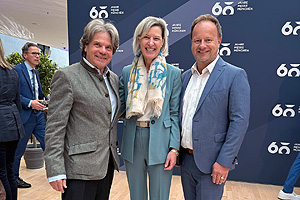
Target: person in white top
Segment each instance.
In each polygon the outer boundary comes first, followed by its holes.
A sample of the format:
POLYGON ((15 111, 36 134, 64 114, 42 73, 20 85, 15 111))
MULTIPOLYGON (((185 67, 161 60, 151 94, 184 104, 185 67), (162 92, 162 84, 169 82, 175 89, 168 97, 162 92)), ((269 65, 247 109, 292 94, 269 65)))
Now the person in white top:
POLYGON ((229 170, 233 169, 237 161, 237 155, 248 127, 250 111, 250 88, 245 70, 234 66, 226 62, 218 56, 218 51, 222 38, 222 32, 220 23, 216 18, 208 14, 202 15, 195 19, 192 25, 191 32, 192 53, 196 61, 190 69, 183 73, 182 78, 183 84, 182 89, 180 114, 181 124, 181 146, 180 153, 181 177, 184 194, 186 200, 218 200, 222 198, 224 185, 228 175, 229 170))

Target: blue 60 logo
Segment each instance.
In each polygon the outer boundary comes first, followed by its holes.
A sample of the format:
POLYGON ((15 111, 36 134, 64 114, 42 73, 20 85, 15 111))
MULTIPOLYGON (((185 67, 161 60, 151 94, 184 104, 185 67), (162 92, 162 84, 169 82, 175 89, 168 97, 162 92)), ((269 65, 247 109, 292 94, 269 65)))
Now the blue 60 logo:
POLYGON ((229 47, 230 43, 221 43, 222 47, 223 46, 219 51, 219 55, 222 56, 230 56, 231 54, 231 49, 229 47), (227 54, 224 53, 225 51, 226 53, 227 54))
POLYGON ((284 117, 288 117, 288 113, 290 118, 294 117, 296 112, 295 111, 293 108, 295 107, 295 105, 291 105, 285 104, 286 108, 284 110, 281 106, 281 104, 277 104, 272 110, 272 112, 273 116, 278 117, 280 117, 282 114, 284 117))
POLYGON ((227 15, 228 10, 229 11, 229 15, 233 15, 234 14, 234 10, 232 6, 231 5, 235 2, 224 2, 226 6, 223 9, 222 6, 221 7, 220 2, 216 2, 214 6, 212 8, 212 13, 217 16, 221 14, 222 12, 222 15, 227 15))
POLYGON ((291 143, 284 142, 280 142, 280 144, 283 146, 279 147, 278 146, 276 143, 277 142, 272 142, 268 147, 268 152, 272 154, 274 154, 278 152, 279 154, 283 154, 284 150, 285 152, 285 154, 290 154, 290 148, 287 146, 291 143))
POLYGON ((291 64, 289 65, 293 68, 289 69, 286 66, 286 64, 282 64, 278 67, 277 71, 277 75, 280 77, 286 77, 284 76, 293 77, 300 77, 300 69, 298 68, 300 65, 300 64, 291 64))
POLYGON ((283 35, 287 36, 292 34, 294 35, 298 35, 297 31, 300 29, 300 21, 298 21, 294 22, 298 25, 295 27, 294 28, 291 24, 291 21, 287 21, 282 27, 281 31, 283 35))
POLYGON ((107 9, 106 11, 107 6, 99 6, 100 10, 98 13, 98 10, 96 8, 96 6, 92 7, 89 14, 90 14, 90 16, 92 19, 101 18, 105 19, 108 18, 109 15, 108 14, 107 9))

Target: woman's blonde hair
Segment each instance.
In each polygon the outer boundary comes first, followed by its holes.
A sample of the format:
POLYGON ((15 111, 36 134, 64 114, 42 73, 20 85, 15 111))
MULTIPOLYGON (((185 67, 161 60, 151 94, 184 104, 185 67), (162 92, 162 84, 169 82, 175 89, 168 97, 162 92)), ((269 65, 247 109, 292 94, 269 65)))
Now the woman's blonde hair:
POLYGON ((11 65, 10 65, 6 59, 4 57, 4 50, 1 39, 0 37, 0 66, 4 68, 12 69, 11 65))

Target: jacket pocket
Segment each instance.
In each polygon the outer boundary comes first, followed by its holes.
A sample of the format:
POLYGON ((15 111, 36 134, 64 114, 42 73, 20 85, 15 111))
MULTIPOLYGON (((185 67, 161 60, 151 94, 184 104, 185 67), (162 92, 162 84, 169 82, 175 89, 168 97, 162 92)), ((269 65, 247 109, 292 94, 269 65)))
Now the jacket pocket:
POLYGON ((227 132, 223 132, 225 133, 219 133, 215 134, 215 135, 214 139, 216 143, 220 143, 225 141, 226 136, 227 132))
POLYGON ((71 146, 69 150, 68 155, 74 155, 79 154, 92 152, 96 151, 97 147, 97 142, 89 142, 91 143, 79 144, 71 146))
POLYGON ((168 119, 164 121, 163 122, 165 128, 170 128, 172 125, 172 123, 170 119, 168 119))

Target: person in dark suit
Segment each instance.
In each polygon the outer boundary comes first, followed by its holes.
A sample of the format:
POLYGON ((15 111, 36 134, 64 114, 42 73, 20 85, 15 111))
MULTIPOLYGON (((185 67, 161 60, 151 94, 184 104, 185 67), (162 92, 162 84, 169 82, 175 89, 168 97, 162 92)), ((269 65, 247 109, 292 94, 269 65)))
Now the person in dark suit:
POLYGON ((220 22, 214 17, 208 14, 202 15, 195 19, 192 25, 191 32, 192 53, 196 61, 194 65, 182 75, 183 82, 180 113, 181 123, 181 171, 182 183, 184 194, 186 200, 218 200, 222 198, 224 185, 228 175, 229 170, 234 169, 237 159, 237 155, 248 127, 250 111, 250 88, 245 70, 232 65, 226 62, 218 56, 218 51, 222 38, 222 32, 220 22))
POLYGON ((15 175, 17 182, 18 188, 28 188, 32 186, 20 178, 19 175, 20 160, 24 153, 29 139, 32 132, 39 142, 44 151, 45 146, 44 139, 45 133, 46 121, 42 109, 46 107, 41 103, 45 97, 43 96, 42 88, 38 74, 35 68, 39 63, 40 55, 40 51, 37 45, 29 42, 26 42, 22 48, 22 55, 26 62, 19 64, 14 67, 15 71, 18 73, 20 81, 20 92, 22 108, 22 112, 21 117, 26 134, 26 136, 20 139, 18 145, 16 152, 14 164, 13 166, 15 175))
POLYGON ((0 180, 4 187, 6 195, 7 200, 17 200, 17 187, 15 178, 13 170, 13 164, 16 150, 19 139, 25 135, 25 132, 22 123, 20 114, 21 112, 20 89, 19 84, 19 78, 16 72, 12 68, 9 63, 5 60, 3 46, 0 38, 0 180))
POLYGON ((120 103, 118 91, 119 83, 119 79, 117 75, 110 70, 107 66, 110 62, 119 45, 119 37, 118 32, 114 25, 101 19, 95 19, 88 23, 84 29, 84 33, 80 41, 81 47, 82 60, 70 66, 57 71, 53 77, 51 85, 51 98, 48 111, 45 143, 46 141, 45 158, 47 176, 52 188, 62 193, 62 200, 102 200, 109 199, 109 195, 114 173, 114 169, 119 169, 119 160, 117 152, 117 131, 118 111, 120 107, 120 103))

